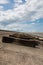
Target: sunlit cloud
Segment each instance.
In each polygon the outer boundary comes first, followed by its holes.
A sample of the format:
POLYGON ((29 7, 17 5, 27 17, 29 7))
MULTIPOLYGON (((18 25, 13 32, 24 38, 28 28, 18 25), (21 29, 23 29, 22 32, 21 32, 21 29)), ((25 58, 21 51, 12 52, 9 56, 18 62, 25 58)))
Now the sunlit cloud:
POLYGON ((0 4, 7 4, 8 2, 8 0, 0 0, 0 4))
MULTIPOLYGON (((2 11, 4 10, 2 9, 4 9, 2 5, 0 7, 0 28, 5 29, 13 30, 26 31, 27 30, 27 32, 29 28, 29 31, 36 31, 36 28, 34 28, 36 24, 37 23, 33 23, 36 22, 37 19, 38 20, 42 18, 43 20, 43 0, 25 0, 25 3, 23 3, 23 0, 13 0, 13 3, 12 7, 14 8, 2 11), (28 22, 26 21, 31 22, 33 22, 31 24, 19 24, 16 22, 28 22), (10 23, 5 26, 1 24, 5 23, 4 24, 8 22, 8 23, 10 23), (26 28, 27 28, 28 29, 26 29, 26 28)), ((11 4, 12 4, 12 3, 8 3, 11 1, 9 0, 0 0, 0 4, 9 4, 7 3, 11 4)), ((39 21, 37 21, 38 22, 39 24, 39 21)), ((7 8, 7 7, 6 6, 6 8, 7 8)))

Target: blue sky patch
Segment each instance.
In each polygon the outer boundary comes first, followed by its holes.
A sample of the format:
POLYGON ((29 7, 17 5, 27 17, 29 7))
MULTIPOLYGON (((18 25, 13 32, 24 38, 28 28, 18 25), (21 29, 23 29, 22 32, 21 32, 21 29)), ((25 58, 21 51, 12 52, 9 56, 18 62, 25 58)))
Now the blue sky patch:
POLYGON ((38 2, 38 0, 37 1, 35 0, 3 0, 1 1, 0 2, 0 29, 10 30, 13 31, 26 32, 43 32, 43 0, 42 0, 38 2))

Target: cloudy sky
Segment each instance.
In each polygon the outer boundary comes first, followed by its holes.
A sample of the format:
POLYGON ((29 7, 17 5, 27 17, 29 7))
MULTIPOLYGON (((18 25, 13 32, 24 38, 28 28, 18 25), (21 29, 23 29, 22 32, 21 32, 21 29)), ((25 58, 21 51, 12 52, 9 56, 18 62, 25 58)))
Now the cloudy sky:
POLYGON ((0 0, 0 29, 4 30, 8 30, 22 32, 43 32, 43 0, 0 0))

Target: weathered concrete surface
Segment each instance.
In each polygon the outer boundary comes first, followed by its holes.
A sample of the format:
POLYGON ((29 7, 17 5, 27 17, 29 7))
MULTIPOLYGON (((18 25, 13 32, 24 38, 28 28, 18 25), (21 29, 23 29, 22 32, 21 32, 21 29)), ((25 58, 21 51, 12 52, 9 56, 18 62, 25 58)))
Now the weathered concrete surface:
MULTIPOLYGON (((2 37, 4 34, 3 32, 2 36, 0 33, 0 65, 43 65, 43 47, 37 48, 28 47, 24 46, 16 45, 16 43, 12 44, 8 43, 10 44, 6 43, 2 43, 1 41, 2 37)), ((8 35, 8 34, 7 33, 7 35, 8 35)))

